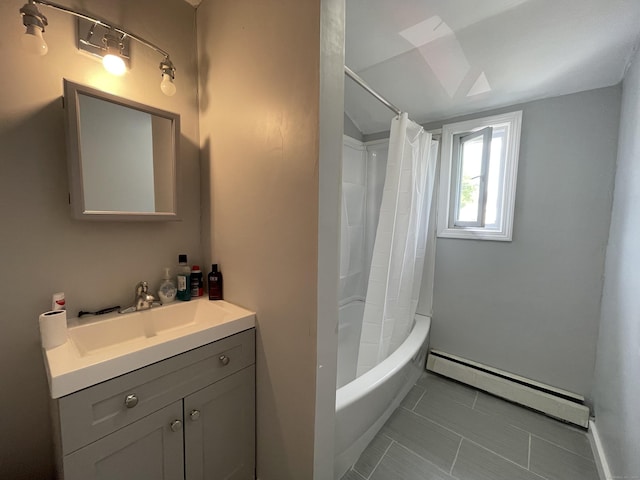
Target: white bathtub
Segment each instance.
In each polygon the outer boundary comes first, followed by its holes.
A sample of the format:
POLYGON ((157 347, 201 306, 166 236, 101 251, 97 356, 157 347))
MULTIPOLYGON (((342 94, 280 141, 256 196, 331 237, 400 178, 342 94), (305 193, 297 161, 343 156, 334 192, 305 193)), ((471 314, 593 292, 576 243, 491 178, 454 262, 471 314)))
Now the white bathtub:
MULTIPOLYGON (((363 309, 363 302, 353 302, 340 308, 340 327, 338 357, 338 387, 336 395, 335 445, 334 478, 339 479, 357 460, 361 454, 413 386, 423 371, 427 352, 430 326, 430 317, 416 315, 414 325, 409 336, 397 350, 381 363, 363 375, 344 384, 344 379, 355 374, 355 364, 339 364, 343 361, 349 361, 354 357, 353 346, 350 341, 357 335, 359 343, 359 328, 354 322, 358 317, 358 309, 363 309)), ((357 361, 357 347, 355 357, 357 361)))
POLYGON ((337 383, 336 388, 339 389, 354 379, 356 375, 358 354, 364 310, 364 301, 360 300, 352 300, 339 308, 339 332, 338 336, 337 383))

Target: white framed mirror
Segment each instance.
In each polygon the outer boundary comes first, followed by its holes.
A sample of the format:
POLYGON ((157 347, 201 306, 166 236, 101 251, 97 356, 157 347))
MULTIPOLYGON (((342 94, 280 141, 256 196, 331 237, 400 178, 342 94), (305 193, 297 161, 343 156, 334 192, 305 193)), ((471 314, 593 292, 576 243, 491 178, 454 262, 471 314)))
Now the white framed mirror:
POLYGON ((70 201, 74 217, 81 220, 138 221, 168 221, 179 220, 177 201, 177 162, 180 132, 180 115, 109 94, 65 79, 64 88, 70 194, 70 201))

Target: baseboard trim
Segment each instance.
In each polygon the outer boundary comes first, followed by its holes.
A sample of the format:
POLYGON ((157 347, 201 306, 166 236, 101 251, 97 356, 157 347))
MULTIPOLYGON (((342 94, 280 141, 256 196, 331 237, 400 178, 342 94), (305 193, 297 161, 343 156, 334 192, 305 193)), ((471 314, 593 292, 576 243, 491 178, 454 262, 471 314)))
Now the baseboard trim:
POLYGON ((574 424, 586 429, 589 427, 590 412, 588 407, 583 404, 583 398, 579 395, 502 371, 443 352, 433 350, 429 355, 427 361, 427 369, 439 374, 513 402, 546 414, 557 419, 574 424))
POLYGON ((588 435, 594 456, 600 480, 615 480, 611 473, 606 457, 601 439, 597 427, 596 423, 592 418, 589 422, 589 430, 588 435))

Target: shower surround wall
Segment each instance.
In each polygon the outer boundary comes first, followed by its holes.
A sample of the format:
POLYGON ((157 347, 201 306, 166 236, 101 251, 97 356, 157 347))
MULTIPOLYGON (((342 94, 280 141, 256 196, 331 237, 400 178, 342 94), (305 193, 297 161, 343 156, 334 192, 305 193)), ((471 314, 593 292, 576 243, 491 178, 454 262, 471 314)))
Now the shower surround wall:
POLYGON ((195 10, 183 0, 84 1, 57 0, 61 4, 77 7, 131 30, 169 51, 177 69, 176 83, 178 90, 174 97, 165 97, 159 87, 158 55, 146 48, 133 46, 133 69, 123 77, 115 77, 105 72, 100 62, 76 51, 76 18, 46 7, 39 7, 49 20, 45 35, 50 50, 45 57, 29 56, 18 47, 24 30, 18 10, 24 2, 0 1, 0 57, 10 75, 3 79, 0 106, 0 197, 1 240, 0 311, 0 381, 4 394, 0 396, 0 411, 5 412, 0 439, 0 478, 16 480, 48 479, 53 477, 53 449, 49 415, 48 390, 40 346, 37 316, 51 307, 51 293, 64 290, 70 313, 130 302, 137 282, 146 279, 155 289, 159 284, 163 266, 174 265, 177 253, 184 252, 195 261, 202 258, 200 235, 200 176, 196 68, 195 10), (179 203, 182 222, 153 223, 93 222, 73 220, 69 209, 63 110, 60 103, 64 78, 180 114, 182 135, 179 156, 179 203))
POLYGON ((351 302, 364 300, 366 285, 365 273, 366 269, 365 239, 367 235, 365 209, 367 194, 367 155, 365 147, 360 142, 350 141, 345 137, 342 160, 342 189, 340 267, 339 300, 341 305, 351 302))
POLYGON ((382 140, 365 144, 345 135, 343 142, 342 175, 342 191, 339 295, 340 315, 338 340, 339 344, 338 351, 337 388, 339 388, 355 378, 361 333, 364 307, 372 255, 384 184, 388 146, 388 141, 382 140))
POLYGON ((345 136, 343 148, 341 241, 339 305, 365 300, 368 279, 385 177, 388 141, 384 140, 372 142, 365 144, 345 136))

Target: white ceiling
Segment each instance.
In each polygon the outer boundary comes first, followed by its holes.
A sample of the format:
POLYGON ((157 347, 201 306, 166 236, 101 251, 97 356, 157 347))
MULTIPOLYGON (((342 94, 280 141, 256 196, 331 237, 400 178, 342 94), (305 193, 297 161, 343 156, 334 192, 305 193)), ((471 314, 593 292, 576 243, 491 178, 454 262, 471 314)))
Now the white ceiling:
MULTIPOLYGON (((360 75, 370 86, 416 121, 421 123, 523 102, 617 84, 621 80, 640 33, 640 0, 346 0, 346 65, 360 75)), ((388 130, 393 114, 351 80, 345 79, 345 111, 364 134, 388 130)))

